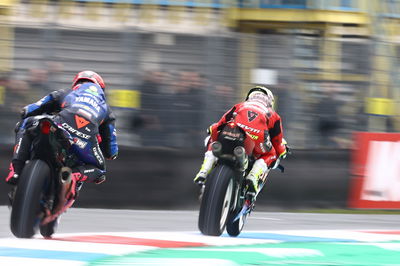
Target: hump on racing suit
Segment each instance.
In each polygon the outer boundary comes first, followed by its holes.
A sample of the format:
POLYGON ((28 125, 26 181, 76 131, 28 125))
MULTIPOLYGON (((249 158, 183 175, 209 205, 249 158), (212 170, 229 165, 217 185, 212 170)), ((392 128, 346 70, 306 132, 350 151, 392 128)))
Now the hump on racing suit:
MULTIPOLYGON (((217 138, 218 131, 222 126, 230 121, 235 121, 239 127, 241 127, 246 133, 256 144, 256 152, 260 154, 268 153, 270 149, 268 146, 272 144, 277 157, 284 156, 286 152, 286 148, 282 143, 283 134, 281 120, 280 116, 271 108, 267 108, 259 105, 257 103, 243 102, 232 107, 229 111, 224 114, 220 120, 209 128, 210 135, 212 140, 216 140, 217 138)), ((275 161, 272 158, 271 161, 275 161)))
POLYGON ((62 126, 68 131, 81 138, 87 139, 93 136, 100 135, 101 139, 100 144, 100 148, 105 158, 110 159, 116 158, 118 151, 118 147, 116 139, 115 117, 110 108, 107 104, 104 92, 96 83, 88 82, 80 85, 73 90, 67 89, 55 91, 44 97, 37 102, 26 106, 23 111, 23 118, 38 115, 45 113, 51 114, 56 113, 63 120, 62 126))

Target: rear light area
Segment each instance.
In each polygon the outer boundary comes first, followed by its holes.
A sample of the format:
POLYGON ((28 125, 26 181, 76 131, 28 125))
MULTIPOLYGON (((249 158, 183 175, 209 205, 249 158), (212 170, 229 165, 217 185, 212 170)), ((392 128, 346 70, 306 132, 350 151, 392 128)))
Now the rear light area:
POLYGON ((41 133, 44 134, 48 135, 50 132, 51 124, 50 122, 45 120, 46 121, 42 121, 41 124, 41 133))

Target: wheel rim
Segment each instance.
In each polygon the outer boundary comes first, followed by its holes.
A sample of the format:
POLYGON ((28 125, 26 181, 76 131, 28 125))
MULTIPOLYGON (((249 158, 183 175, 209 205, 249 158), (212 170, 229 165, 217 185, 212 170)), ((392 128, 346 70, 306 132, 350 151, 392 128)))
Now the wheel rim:
POLYGON ((221 232, 226 223, 227 216, 228 216, 231 204, 233 187, 233 181, 234 180, 230 179, 225 195, 225 196, 222 207, 221 213, 220 226, 220 227, 221 232))
POLYGON ((245 222, 246 222, 247 214, 246 215, 242 215, 239 219, 239 223, 238 226, 239 232, 241 231, 244 226, 245 222))

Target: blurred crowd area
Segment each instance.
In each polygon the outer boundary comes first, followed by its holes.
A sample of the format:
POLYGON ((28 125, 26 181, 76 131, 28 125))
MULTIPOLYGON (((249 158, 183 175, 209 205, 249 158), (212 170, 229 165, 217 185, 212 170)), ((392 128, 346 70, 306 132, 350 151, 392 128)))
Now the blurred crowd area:
MULTIPOLYGON (((141 73, 139 82, 130 84, 130 89, 140 91, 140 108, 134 109, 113 107, 117 117, 117 124, 120 144, 128 146, 143 146, 147 147, 158 146, 174 148, 198 148, 203 147, 207 127, 212 123, 218 121, 222 115, 236 103, 244 99, 238 86, 230 86, 231 82, 223 83, 214 83, 203 74, 195 71, 148 70, 141 73)), ((367 123, 362 104, 362 100, 355 95, 354 88, 347 84, 321 82, 316 84, 295 84, 294 91, 289 83, 269 86, 276 96, 276 109, 282 117, 286 137, 295 148, 349 148, 351 143, 351 132, 354 130, 367 131, 367 123), (305 94, 300 91, 306 88, 311 89, 305 94)), ((63 71, 63 64, 59 62, 47 63, 48 68, 33 68, 28 70, 26 78, 12 73, 2 73, 0 80, 0 91, 1 143, 12 143, 15 123, 19 121, 19 115, 23 106, 36 101, 55 89, 68 88, 70 84, 60 85, 60 77, 72 80, 73 74, 66 75, 63 71)), ((112 83, 108 83, 107 97, 113 96, 112 83)), ((251 88, 254 84, 249 84, 245 89, 251 88)), ((107 74, 103 76, 107 82, 107 74)))
MULTIPOLYGON (((223 113, 235 103, 235 91, 231 86, 223 84, 211 85, 205 76, 198 72, 186 70, 180 71, 152 71, 143 71, 140 82, 128 89, 140 91, 140 108, 134 109, 114 107, 113 111, 117 114, 117 124, 122 137, 119 144, 131 146, 161 146, 175 148, 190 148, 203 146, 207 124, 218 120, 223 113), (208 86, 213 86, 211 95, 207 95, 208 86)), ((0 91, 1 143, 9 143, 13 142, 13 132, 15 124, 19 121, 20 114, 23 107, 30 103, 36 102, 45 95, 56 89, 68 88, 70 85, 60 86, 56 85, 55 77, 62 75, 62 64, 52 62, 48 64, 49 68, 37 68, 29 69, 26 78, 16 78, 13 73, 3 73, 0 77, 0 91)), ((106 91, 110 98, 113 94, 113 89, 106 91)), ((74 75, 70 75, 71 82, 74 75)), ((109 88, 113 85, 107 83, 109 88)))
MULTIPOLYGON (((285 137, 293 148, 311 149, 320 148, 351 148, 353 131, 399 132, 399 115, 393 106, 399 102, 398 79, 399 50, 395 40, 387 37, 398 29, 392 18, 388 21, 378 16, 373 15, 373 27, 368 29, 352 24, 315 25, 298 23, 287 25, 279 24, 242 33, 219 25, 213 28, 189 26, 164 29, 160 24, 136 27, 97 21, 91 26, 62 24, 55 18, 27 20, 29 7, 24 6, 16 12, 17 19, 0 24, 2 40, 0 44, 0 69, 4 69, 0 74, 0 143, 10 143, 14 141, 14 127, 19 118, 21 107, 38 100, 51 91, 70 87, 74 75, 79 71, 89 69, 98 72, 104 79, 107 85, 107 96, 117 116, 119 143, 126 146, 145 147, 158 146, 176 148, 202 148, 207 127, 218 120, 233 104, 244 100, 246 92, 255 85, 265 85, 272 90, 276 98, 276 109, 282 118, 285 137), (370 102, 383 110, 370 110, 370 102), (380 105, 375 103, 376 99, 384 99, 380 105), (386 105, 391 105, 393 110, 387 111, 386 105), (388 29, 392 31, 388 36, 384 31, 388 29), (372 38, 370 31, 377 32, 372 38), (5 61, 9 67, 4 67, 5 61)), ((261 4, 304 5, 315 4, 329 8, 328 1, 257 1, 261 4)), ((334 1, 336 6, 353 7, 356 1, 334 1)), ((83 21, 80 15, 79 24, 83 21)))

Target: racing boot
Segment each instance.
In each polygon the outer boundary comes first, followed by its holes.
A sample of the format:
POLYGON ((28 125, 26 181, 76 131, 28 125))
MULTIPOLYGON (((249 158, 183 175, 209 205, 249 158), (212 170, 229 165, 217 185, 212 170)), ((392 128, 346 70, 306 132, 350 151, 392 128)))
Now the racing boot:
POLYGON ((17 185, 18 181, 18 179, 21 173, 25 163, 24 162, 17 159, 13 159, 9 167, 9 173, 5 180, 6 182, 7 183, 14 186, 17 185))
POLYGON ((94 166, 90 165, 84 165, 73 169, 72 175, 74 179, 78 182, 86 182, 98 184, 105 182, 106 178, 105 173, 107 172, 104 170, 102 170, 94 166))
POLYGON ((10 207, 12 206, 16 190, 16 186, 18 182, 18 179, 23 168, 24 164, 24 162, 20 161, 14 159, 10 164, 9 169, 10 172, 9 173, 5 180, 7 184, 13 185, 12 186, 12 187, 8 194, 8 201, 9 199, 8 206, 10 207))
POLYGON ((193 181, 197 184, 201 186, 205 183, 206 179, 206 178, 212 169, 215 164, 217 160, 217 159, 212 152, 213 151, 207 151, 205 154, 203 162, 199 171, 193 181))
POLYGON ((13 185, 17 185, 19 176, 21 174, 27 160, 29 160, 30 154, 30 149, 32 141, 29 135, 23 130, 19 130, 17 125, 16 132, 16 140, 12 160, 9 169, 9 173, 5 180, 8 184, 13 185))
POLYGON ((85 166, 80 166, 73 169, 71 174, 72 176, 72 181, 70 191, 67 196, 67 198, 77 198, 82 187, 84 182, 88 182, 97 184, 101 184, 102 183, 106 180, 105 171, 93 166, 89 165, 83 165, 85 166))
POLYGON ((260 179, 268 174, 269 170, 267 165, 263 159, 259 159, 257 160, 256 160, 251 170, 247 176, 246 179, 249 186, 249 191, 257 195, 259 191, 259 187, 260 179))

